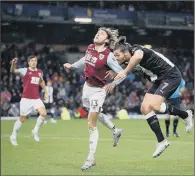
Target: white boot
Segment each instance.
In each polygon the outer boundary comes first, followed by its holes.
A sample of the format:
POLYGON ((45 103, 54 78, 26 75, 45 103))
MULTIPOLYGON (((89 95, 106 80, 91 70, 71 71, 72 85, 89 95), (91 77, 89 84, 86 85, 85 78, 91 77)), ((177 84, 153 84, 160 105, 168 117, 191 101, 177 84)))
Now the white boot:
POLYGON ((165 140, 161 142, 156 145, 156 149, 154 153, 153 154, 153 158, 156 158, 161 155, 170 144, 166 139, 165 140))
POLYGON ((188 133, 190 133, 192 131, 193 125, 192 119, 193 115, 192 111, 190 110, 185 111, 188 113, 188 117, 185 119, 184 120, 187 134, 188 133))

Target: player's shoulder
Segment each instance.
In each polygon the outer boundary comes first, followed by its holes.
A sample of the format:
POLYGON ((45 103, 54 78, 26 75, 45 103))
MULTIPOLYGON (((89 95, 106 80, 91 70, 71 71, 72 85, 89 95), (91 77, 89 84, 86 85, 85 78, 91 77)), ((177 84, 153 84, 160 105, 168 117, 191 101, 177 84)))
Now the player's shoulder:
POLYGON ((145 48, 143 46, 138 44, 135 44, 130 47, 130 51, 133 55, 135 51, 139 50, 143 50, 145 48))
POLYGON ((18 69, 20 73, 21 72, 24 73, 22 72, 27 72, 28 70, 28 68, 26 67, 22 67, 18 69))
POLYGON ((26 67, 23 67, 19 68, 19 70, 28 70, 28 68, 26 67))
POLYGON ((114 58, 114 53, 110 51, 107 55, 106 60, 107 58, 107 62, 111 62, 116 61, 115 56, 114 58))
POLYGON ((95 48, 95 44, 90 44, 87 49, 90 50, 95 48))
POLYGON ((135 44, 131 47, 134 49, 136 48, 137 49, 144 49, 144 46, 137 44, 135 44))
POLYGON ((37 72, 43 72, 41 69, 37 68, 37 72))

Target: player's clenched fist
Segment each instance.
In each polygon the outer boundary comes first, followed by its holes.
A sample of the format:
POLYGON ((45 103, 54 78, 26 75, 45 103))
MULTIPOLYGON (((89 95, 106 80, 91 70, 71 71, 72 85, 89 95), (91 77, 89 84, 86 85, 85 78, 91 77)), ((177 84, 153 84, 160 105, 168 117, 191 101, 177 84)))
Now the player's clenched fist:
POLYGON ((66 63, 63 65, 65 69, 71 69, 72 68, 72 64, 66 63))
POLYGON ((11 63, 13 64, 17 63, 17 60, 19 59, 15 58, 13 59, 12 59, 11 63))

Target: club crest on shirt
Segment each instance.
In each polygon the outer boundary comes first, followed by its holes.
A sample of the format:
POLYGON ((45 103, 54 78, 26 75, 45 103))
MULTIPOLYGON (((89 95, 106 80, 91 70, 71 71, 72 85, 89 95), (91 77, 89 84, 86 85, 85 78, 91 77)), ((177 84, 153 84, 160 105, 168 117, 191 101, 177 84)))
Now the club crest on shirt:
POLYGON ((100 60, 103 60, 104 58, 104 54, 100 54, 99 57, 100 60))
POLYGON ((29 72, 29 74, 32 74, 32 72, 29 72))
POLYGON ((42 77, 42 74, 40 73, 38 73, 39 77, 42 77))

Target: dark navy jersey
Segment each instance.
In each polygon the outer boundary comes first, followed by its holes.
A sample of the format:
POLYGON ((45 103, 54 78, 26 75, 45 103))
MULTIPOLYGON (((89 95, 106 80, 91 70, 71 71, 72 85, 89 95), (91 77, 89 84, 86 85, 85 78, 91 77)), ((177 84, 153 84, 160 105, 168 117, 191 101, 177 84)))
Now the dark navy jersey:
POLYGON ((139 64, 142 67, 147 71, 157 76, 157 79, 160 79, 164 77, 168 72, 172 70, 173 66, 174 67, 176 66, 167 58, 163 55, 151 49, 146 48, 140 45, 133 45, 130 49, 131 56, 132 54, 133 56, 136 50, 142 50, 143 52, 143 58, 139 64))

